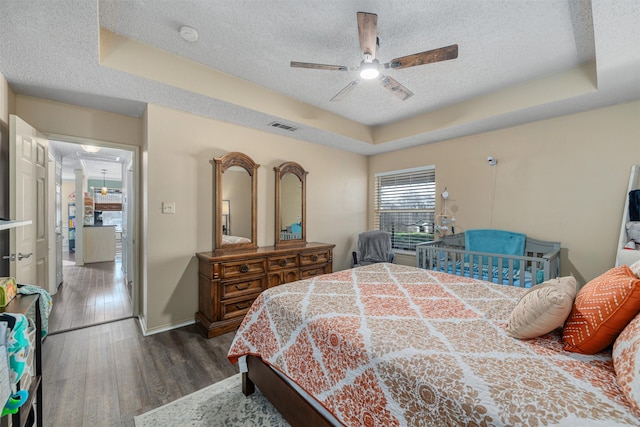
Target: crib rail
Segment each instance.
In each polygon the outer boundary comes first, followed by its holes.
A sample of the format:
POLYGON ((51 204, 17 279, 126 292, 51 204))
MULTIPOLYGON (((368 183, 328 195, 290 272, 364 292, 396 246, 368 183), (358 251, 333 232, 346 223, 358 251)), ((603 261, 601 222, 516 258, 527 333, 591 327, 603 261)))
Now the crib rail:
POLYGON ((464 250, 464 234, 445 237, 438 241, 422 243, 416 246, 416 263, 419 268, 440 271, 462 276, 478 278, 492 282, 513 286, 528 287, 559 276, 560 272, 560 243, 543 241, 527 237, 525 245, 525 256, 517 256, 464 250))
POLYGON ((287 232, 281 231, 280 234, 280 240, 297 240, 302 239, 302 235, 301 233, 287 232))

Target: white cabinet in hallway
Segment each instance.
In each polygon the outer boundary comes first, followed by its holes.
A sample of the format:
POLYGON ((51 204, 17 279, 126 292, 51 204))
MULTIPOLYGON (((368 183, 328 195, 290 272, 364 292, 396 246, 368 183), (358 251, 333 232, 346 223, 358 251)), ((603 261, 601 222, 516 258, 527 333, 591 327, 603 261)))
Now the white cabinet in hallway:
POLYGON ((84 226, 84 264, 90 263, 111 261, 115 261, 116 245, 115 226, 84 226))

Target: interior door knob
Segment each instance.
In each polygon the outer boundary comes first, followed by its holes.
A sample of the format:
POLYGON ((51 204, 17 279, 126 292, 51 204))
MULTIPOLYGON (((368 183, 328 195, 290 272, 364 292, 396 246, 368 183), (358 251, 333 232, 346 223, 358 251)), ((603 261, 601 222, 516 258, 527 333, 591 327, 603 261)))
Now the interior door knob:
POLYGON ((21 259, 29 258, 33 253, 24 254, 20 253, 19 252, 17 257, 18 261, 23 260, 21 259))
POLYGON ((16 257, 16 255, 15 254, 12 254, 4 256, 3 255, 2 259, 5 260, 15 261, 16 257))

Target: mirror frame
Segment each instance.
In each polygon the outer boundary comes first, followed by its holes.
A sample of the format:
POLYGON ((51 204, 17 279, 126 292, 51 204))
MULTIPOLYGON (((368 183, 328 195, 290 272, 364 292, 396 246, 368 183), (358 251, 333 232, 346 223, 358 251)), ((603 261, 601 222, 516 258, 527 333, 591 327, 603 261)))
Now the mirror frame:
POLYGON ((302 166, 295 162, 289 161, 281 164, 280 166, 274 167, 275 177, 275 246, 284 246, 306 244, 306 176, 308 173, 302 166), (302 228, 301 239, 280 240, 281 222, 281 178, 287 174, 294 174, 301 182, 301 216, 302 228))
POLYGON ((254 162, 250 157, 243 153, 237 152, 229 152, 218 158, 213 158, 214 170, 214 180, 213 211, 215 215, 213 232, 215 249, 231 249, 244 248, 248 249, 257 248, 257 170, 260 165, 254 162), (222 191, 223 176, 226 170, 234 166, 242 167, 249 174, 251 182, 251 243, 239 243, 222 245, 223 196, 222 191))

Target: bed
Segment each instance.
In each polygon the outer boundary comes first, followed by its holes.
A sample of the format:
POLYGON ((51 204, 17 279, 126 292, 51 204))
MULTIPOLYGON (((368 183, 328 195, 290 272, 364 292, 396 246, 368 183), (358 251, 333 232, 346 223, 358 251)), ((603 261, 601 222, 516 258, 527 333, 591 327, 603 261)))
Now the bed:
POLYGON ((559 276, 560 270, 560 243, 556 242, 537 240, 521 234, 502 230, 470 230, 465 233, 445 236, 437 241, 423 243, 416 246, 416 267, 439 271, 461 276, 476 278, 495 283, 528 288, 534 285, 559 276), (521 239, 521 247, 513 251, 488 252, 490 248, 499 246, 499 244, 492 244, 490 240, 497 241, 507 239, 514 236, 521 239), (477 250, 467 247, 466 242, 474 234, 478 236, 479 245, 477 250), (487 250, 482 247, 488 241, 487 250))
POLYGON ((506 335, 505 324, 518 300, 527 290, 410 266, 381 263, 320 276, 272 288, 262 293, 251 307, 237 333, 228 354, 231 363, 240 362, 243 375, 243 390, 247 395, 257 386, 293 425, 399 426, 404 425, 444 426, 449 425, 527 425, 607 426, 640 425, 640 419, 617 384, 610 349, 590 356, 562 351, 561 335, 558 330, 531 340, 519 340, 506 335))
POLYGON ((234 244, 243 243, 251 243, 251 239, 245 237, 237 236, 226 235, 222 235, 221 238, 222 242, 221 240, 222 245, 234 244))

